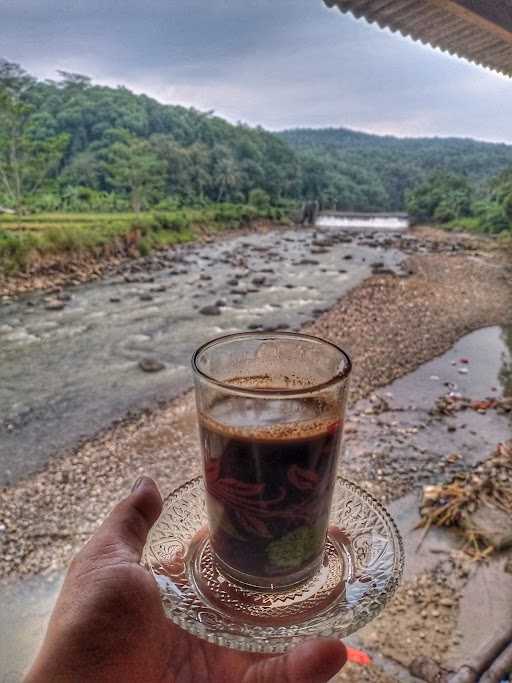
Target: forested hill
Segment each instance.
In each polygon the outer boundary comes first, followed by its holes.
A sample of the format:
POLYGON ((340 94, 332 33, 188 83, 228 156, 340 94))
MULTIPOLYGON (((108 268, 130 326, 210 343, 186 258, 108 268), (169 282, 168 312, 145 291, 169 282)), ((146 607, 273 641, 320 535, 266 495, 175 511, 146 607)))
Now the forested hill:
POLYGON ((308 159, 310 165, 317 164, 323 168, 330 164, 332 174, 338 177, 345 175, 357 177, 364 188, 373 187, 380 201, 390 210, 404 207, 404 193, 422 183, 433 171, 444 171, 466 177, 477 192, 484 192, 486 181, 512 166, 512 145, 482 142, 467 138, 403 138, 375 135, 344 128, 327 128, 321 129, 299 128, 279 132, 279 137, 286 142, 304 159, 308 159))
POLYGON ((37 80, 17 65, 0 59, 0 206, 37 210, 133 210, 179 204, 193 205, 220 202, 285 204, 314 198, 323 205, 347 210, 380 211, 405 209, 410 192, 423 185, 434 171, 456 174, 455 187, 464 181, 475 198, 489 190, 486 182, 505 168, 512 168, 512 147, 458 139, 403 139, 371 135, 344 129, 299 129, 273 134, 258 127, 231 124, 210 112, 163 104, 144 95, 137 95, 123 87, 113 88, 95 85, 88 77, 61 71, 59 81, 37 80))

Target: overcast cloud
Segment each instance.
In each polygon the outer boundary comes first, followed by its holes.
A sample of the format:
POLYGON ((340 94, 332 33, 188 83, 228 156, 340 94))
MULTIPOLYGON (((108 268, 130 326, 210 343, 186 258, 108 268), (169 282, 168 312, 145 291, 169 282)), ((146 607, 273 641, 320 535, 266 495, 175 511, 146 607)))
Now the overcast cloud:
POLYGON ((57 78, 57 69, 81 72, 106 85, 123 85, 163 101, 210 109, 232 121, 241 121, 274 129, 296 126, 346 126, 357 129, 404 136, 457 135, 512 143, 512 80, 423 46, 325 7, 321 0, 94 0, 0 0, 0 56, 19 63, 38 77, 57 78))

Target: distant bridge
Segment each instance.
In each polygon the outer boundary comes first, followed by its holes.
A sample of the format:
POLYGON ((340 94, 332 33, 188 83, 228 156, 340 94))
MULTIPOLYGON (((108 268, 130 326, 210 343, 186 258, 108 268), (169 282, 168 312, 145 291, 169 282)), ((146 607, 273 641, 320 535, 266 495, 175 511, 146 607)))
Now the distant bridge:
POLYGON ((381 212, 368 213, 366 212, 345 212, 325 210, 318 213, 314 224, 320 227, 336 227, 342 229, 357 229, 364 228, 378 230, 405 230, 409 228, 410 222, 408 213, 398 212, 391 213, 381 212))

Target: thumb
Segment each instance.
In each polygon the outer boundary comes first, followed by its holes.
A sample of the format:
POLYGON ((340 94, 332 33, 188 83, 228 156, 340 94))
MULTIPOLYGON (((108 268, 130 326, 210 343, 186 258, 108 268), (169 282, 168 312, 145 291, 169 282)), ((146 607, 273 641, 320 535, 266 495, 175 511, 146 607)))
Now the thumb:
POLYGON ((255 664, 251 668, 247 679, 247 683, 255 681, 266 683, 271 683, 282 680, 297 683, 324 683, 328 681, 343 667, 347 658, 346 649, 341 641, 328 639, 318 639, 307 642, 284 655, 266 659, 255 664))
POLYGON ((86 557, 100 562, 103 557, 107 562, 116 561, 138 563, 150 529, 160 514, 162 507, 162 499, 156 484, 151 478, 143 476, 135 482, 131 494, 116 506, 89 541, 82 552, 86 557))

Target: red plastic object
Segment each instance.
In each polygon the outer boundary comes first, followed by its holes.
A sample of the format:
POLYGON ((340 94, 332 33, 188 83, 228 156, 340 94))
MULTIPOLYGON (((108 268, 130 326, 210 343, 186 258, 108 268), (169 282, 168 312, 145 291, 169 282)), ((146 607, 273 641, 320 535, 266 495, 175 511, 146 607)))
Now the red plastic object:
POLYGON ((363 651, 348 647, 347 648, 347 660, 351 662, 359 665, 366 666, 371 665, 372 661, 368 654, 363 651))

